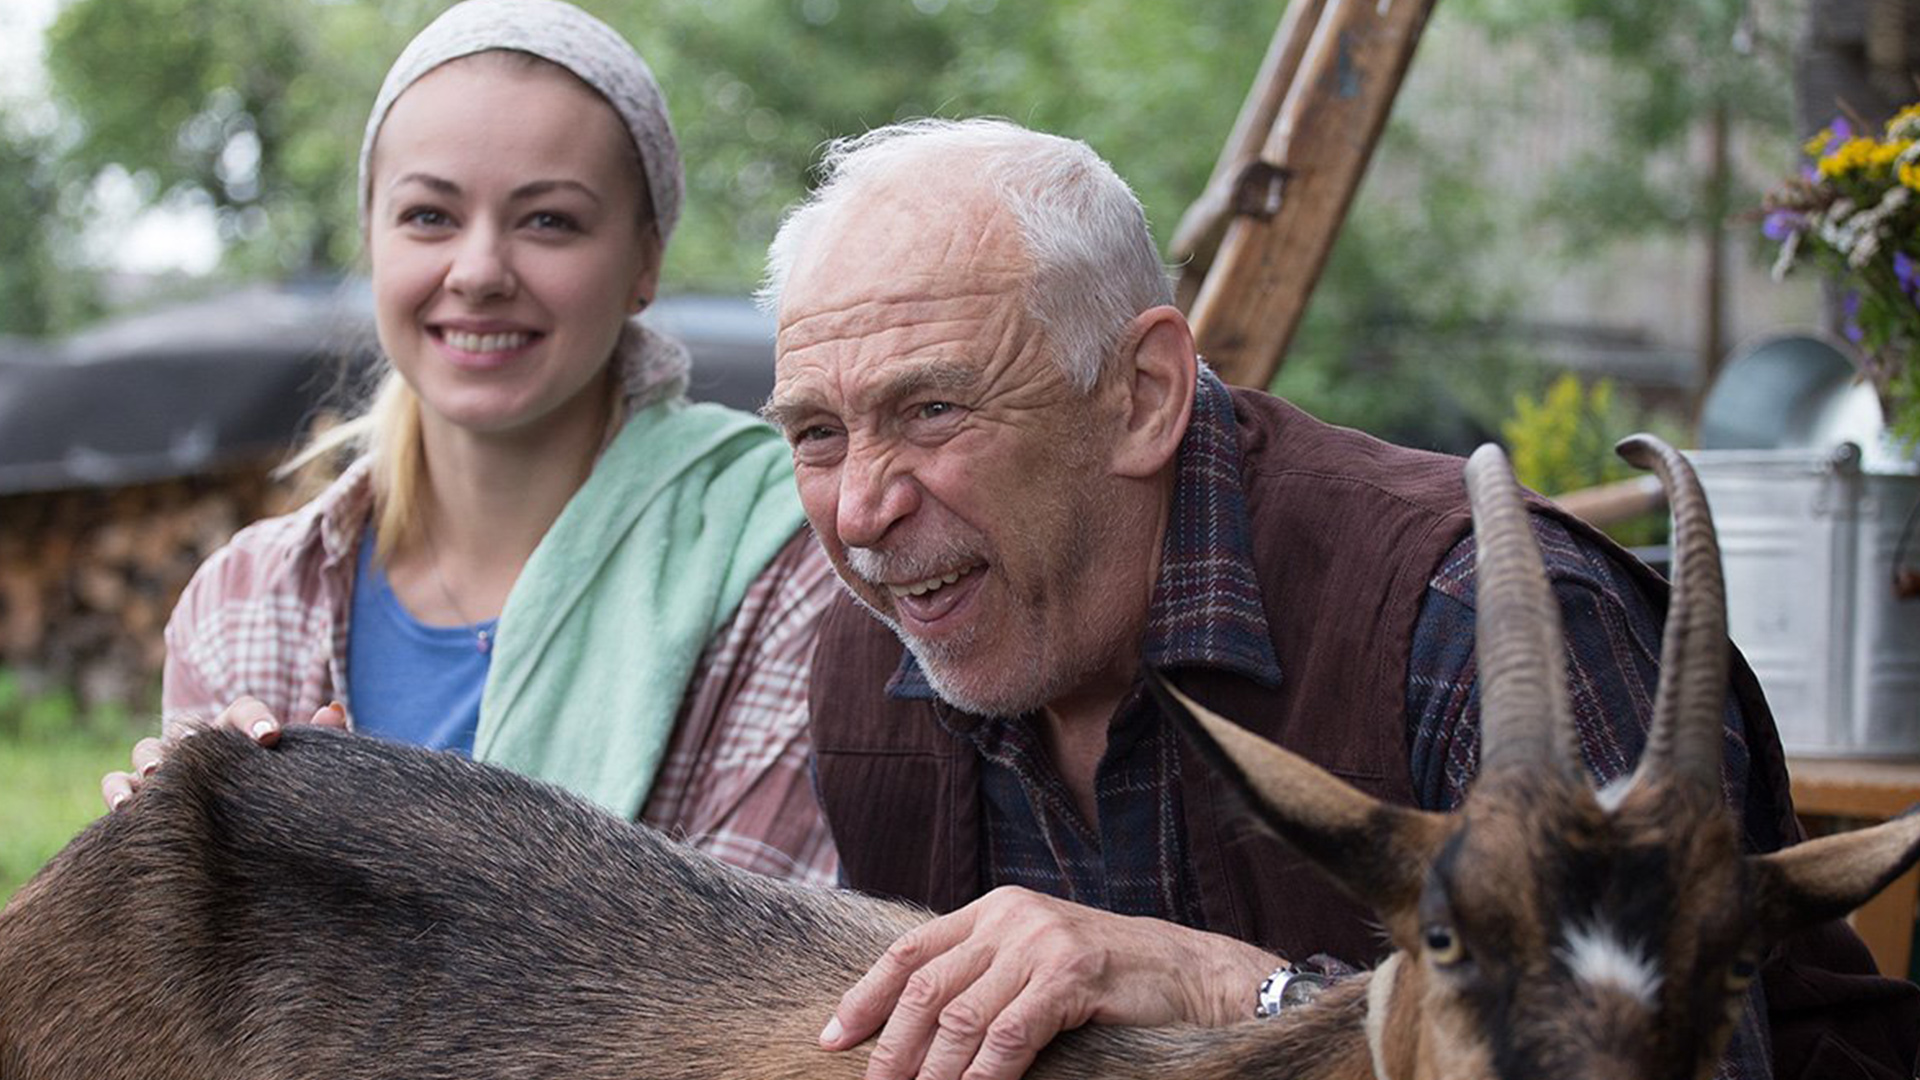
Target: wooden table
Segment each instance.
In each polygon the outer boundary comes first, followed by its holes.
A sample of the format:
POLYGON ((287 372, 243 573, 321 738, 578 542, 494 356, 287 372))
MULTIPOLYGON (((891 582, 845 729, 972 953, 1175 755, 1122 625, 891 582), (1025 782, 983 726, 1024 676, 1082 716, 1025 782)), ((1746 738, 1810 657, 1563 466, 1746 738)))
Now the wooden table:
MULTIPOLYGON (((1885 820, 1920 802, 1920 760, 1896 761, 1832 758, 1790 757, 1788 762, 1795 808, 1801 816, 1835 817, 1866 823, 1885 820)), ((1870 949, 1883 974, 1910 978, 1916 912, 1920 910, 1920 867, 1914 867, 1852 915, 1850 920, 1870 949)))

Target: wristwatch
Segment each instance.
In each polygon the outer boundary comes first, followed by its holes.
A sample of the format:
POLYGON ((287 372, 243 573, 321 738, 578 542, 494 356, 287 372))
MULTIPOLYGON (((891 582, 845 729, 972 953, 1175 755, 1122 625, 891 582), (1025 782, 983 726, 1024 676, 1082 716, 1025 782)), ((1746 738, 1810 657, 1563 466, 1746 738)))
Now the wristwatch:
POLYGON ((1309 1002, 1327 986, 1330 980, 1326 974, 1304 970, 1289 962, 1284 962, 1263 981, 1258 990, 1255 1014, 1260 1019, 1271 1018, 1284 1009, 1309 1002))

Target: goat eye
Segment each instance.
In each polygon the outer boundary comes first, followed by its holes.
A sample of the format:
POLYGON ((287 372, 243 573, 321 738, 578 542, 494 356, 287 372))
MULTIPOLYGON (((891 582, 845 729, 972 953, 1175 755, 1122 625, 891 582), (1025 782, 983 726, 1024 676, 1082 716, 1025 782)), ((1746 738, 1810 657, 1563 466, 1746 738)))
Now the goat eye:
POLYGON ((1430 959, 1438 965, 1449 966, 1456 964, 1464 959, 1465 951, 1457 936, 1450 927, 1434 923, 1423 930, 1423 945, 1430 959))

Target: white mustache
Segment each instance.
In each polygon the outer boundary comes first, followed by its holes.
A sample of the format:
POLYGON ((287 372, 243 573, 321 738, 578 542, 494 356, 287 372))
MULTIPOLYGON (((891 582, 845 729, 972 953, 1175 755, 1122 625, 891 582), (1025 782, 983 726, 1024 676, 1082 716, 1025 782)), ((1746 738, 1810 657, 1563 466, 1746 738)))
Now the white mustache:
POLYGON ((846 548, 846 559, 851 572, 876 587, 892 582, 921 580, 982 561, 974 544, 961 538, 947 537, 894 550, 850 546, 846 548))

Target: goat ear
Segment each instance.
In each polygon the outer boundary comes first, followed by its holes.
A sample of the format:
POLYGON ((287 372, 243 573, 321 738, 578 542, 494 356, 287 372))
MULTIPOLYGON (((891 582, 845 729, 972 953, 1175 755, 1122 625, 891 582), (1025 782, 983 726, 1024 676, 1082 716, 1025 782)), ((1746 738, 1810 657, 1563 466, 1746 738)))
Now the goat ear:
POLYGON ((1355 789, 1313 763, 1230 722, 1188 698, 1156 672, 1148 672, 1147 683, 1166 713, 1180 723, 1210 763, 1244 795, 1259 819, 1282 839, 1307 856, 1352 893, 1382 913, 1411 908, 1417 901, 1430 861, 1448 832, 1447 817, 1379 801, 1355 789))
POLYGON ((1869 828, 1818 838, 1778 851, 1748 858, 1754 876, 1756 915, 1768 940, 1775 940, 1815 924, 1844 916, 1867 901, 1920 860, 1920 804, 1896 818, 1869 828))

